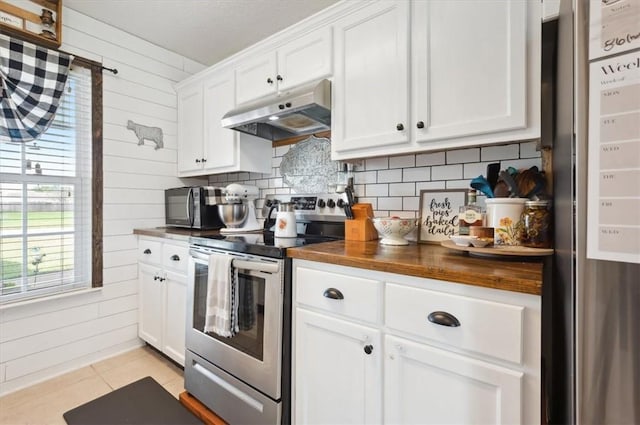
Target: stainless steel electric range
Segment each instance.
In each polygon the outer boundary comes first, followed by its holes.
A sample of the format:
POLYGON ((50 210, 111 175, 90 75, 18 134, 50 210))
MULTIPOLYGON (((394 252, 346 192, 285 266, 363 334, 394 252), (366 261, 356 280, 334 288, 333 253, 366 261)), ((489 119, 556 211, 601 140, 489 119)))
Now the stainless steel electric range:
POLYGON ((291 355, 291 261, 286 255, 286 248, 344 238, 344 204, 347 200, 343 193, 318 195, 269 195, 265 201, 262 215, 266 218, 272 207, 280 202, 291 202, 294 206, 298 231, 297 238, 275 238, 269 222, 263 232, 257 233, 217 235, 209 237, 195 237, 190 239, 190 269, 189 273, 185 373, 185 389, 228 423, 257 424, 273 424, 290 423, 291 355), (231 338, 204 331, 207 302, 210 257, 214 254, 233 256, 232 262, 238 273, 236 286, 238 331, 231 338))

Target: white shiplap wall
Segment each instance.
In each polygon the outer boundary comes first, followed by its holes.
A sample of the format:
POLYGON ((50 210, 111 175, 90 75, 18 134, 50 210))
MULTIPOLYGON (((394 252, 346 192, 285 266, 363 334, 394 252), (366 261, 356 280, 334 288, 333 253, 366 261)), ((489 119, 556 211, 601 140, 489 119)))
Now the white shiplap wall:
POLYGON ((119 69, 117 75, 104 71, 103 108, 104 112, 103 155, 104 181, 104 287, 98 291, 3 308, 0 312, 0 395, 7 393, 137 346, 142 343, 137 336, 137 241, 131 230, 135 228, 161 226, 164 222, 164 189, 196 182, 176 178, 176 144, 177 126, 176 95, 172 85, 205 67, 199 64, 67 8, 63 8, 62 50, 103 63, 107 67, 119 69), (144 125, 162 127, 164 136, 164 148, 157 150, 151 145, 138 146, 136 136, 125 127, 128 119, 144 125))

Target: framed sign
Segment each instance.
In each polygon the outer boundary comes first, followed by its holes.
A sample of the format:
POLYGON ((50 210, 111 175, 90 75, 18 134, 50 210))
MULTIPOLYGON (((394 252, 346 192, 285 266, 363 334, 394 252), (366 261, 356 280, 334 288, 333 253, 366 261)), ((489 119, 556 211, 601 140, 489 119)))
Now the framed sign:
POLYGON ((458 220, 459 208, 467 203, 467 189, 453 189, 451 190, 422 190, 420 193, 420 214, 418 242, 431 243, 438 243, 444 240, 448 240, 450 236, 458 234, 458 220))
POLYGON ((636 0, 590 0, 590 13, 589 59, 593 60, 601 57, 625 52, 640 47, 640 2, 636 0))
POLYGON ((0 0, 0 33, 7 34, 21 39, 30 42, 50 48, 58 48, 61 44, 61 36, 62 0, 0 0))

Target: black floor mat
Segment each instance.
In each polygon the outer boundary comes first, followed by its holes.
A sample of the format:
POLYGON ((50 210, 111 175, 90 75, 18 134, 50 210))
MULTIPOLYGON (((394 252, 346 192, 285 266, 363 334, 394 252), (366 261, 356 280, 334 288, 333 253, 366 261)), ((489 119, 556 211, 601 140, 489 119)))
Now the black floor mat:
POLYGON ((149 425, 187 425, 203 423, 151 377, 146 377, 66 412, 63 416, 68 425, 113 425, 126 424, 149 425))

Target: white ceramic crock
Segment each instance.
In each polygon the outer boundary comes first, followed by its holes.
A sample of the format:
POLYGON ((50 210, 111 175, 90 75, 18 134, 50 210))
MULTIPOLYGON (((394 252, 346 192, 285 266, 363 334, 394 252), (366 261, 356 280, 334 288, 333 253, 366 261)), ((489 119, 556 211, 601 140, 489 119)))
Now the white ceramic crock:
POLYGON ((485 200, 486 206, 486 214, 487 220, 486 227, 494 227, 494 245, 520 245, 520 219, 525 203, 529 199, 523 198, 489 198, 485 200))

